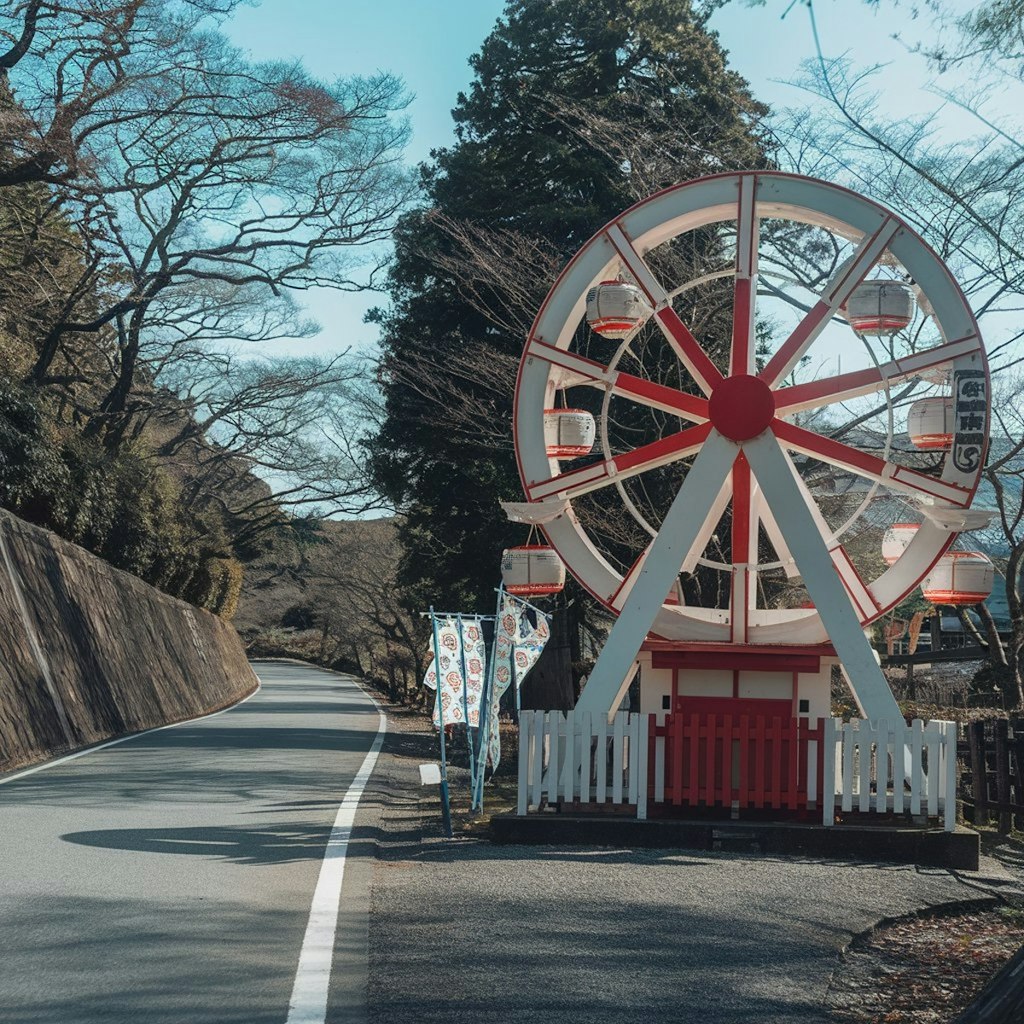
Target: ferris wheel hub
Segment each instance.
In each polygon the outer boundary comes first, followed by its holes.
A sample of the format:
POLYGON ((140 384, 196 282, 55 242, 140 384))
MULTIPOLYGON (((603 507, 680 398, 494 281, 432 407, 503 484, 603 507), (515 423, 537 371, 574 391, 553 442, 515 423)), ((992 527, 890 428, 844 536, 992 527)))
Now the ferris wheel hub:
POLYGON ((710 397, 709 406, 710 421, 717 431, 730 440, 740 442, 753 439, 768 429, 775 415, 775 400, 772 390, 764 380, 752 375, 738 374, 726 378, 716 385, 710 397))

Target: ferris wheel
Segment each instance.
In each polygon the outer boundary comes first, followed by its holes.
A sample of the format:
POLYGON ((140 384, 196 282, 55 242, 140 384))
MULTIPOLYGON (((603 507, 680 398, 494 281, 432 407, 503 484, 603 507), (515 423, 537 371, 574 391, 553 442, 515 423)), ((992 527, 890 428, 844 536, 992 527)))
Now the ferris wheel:
POLYGON ((579 705, 607 711, 648 631, 669 641, 740 646, 834 644, 861 702, 882 717, 895 707, 862 629, 915 590, 961 531, 979 525, 970 507, 982 473, 989 426, 987 363, 977 322, 951 272, 917 233, 891 211, 846 189, 818 180, 774 171, 715 175, 670 188, 630 208, 595 234, 561 272, 535 319, 521 359, 514 404, 514 444, 525 497, 518 518, 539 525, 573 577, 619 617, 579 705), (895 555, 869 543, 873 533, 910 518, 915 526, 895 555), (688 598, 684 581, 694 572, 719 579, 718 600, 688 598), (617 503, 632 529, 611 546, 603 523, 617 503), (722 306, 713 339, 696 324, 716 302, 722 306), (653 437, 643 435, 644 423, 657 423, 653 437))

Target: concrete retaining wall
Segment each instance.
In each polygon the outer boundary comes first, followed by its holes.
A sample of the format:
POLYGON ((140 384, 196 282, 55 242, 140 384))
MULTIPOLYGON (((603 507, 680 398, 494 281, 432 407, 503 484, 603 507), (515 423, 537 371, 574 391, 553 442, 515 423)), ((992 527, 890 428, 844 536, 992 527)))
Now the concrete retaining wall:
POLYGON ((82 549, 0 510, 0 772, 114 737, 208 713, 237 701, 258 685, 234 628, 219 618, 161 593, 137 578, 116 569, 82 549))

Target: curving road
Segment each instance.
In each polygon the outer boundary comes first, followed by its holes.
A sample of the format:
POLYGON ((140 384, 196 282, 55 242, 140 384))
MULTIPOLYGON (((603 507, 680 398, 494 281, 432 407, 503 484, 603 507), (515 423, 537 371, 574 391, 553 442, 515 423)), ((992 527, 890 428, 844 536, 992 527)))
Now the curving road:
POLYGON ((368 890, 378 803, 367 794, 348 839, 356 802, 379 750, 383 717, 352 679, 290 663, 256 664, 263 686, 251 698, 219 715, 136 737, 27 774, 0 777, 0 1020, 5 1024, 128 1024, 307 1024, 365 1020, 368 890))

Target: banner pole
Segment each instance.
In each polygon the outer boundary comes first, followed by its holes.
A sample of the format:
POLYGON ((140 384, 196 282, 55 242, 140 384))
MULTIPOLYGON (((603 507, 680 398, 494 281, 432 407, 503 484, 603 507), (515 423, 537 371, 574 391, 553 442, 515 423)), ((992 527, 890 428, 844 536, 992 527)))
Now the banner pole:
POLYGON ((439 656, 439 639, 437 625, 437 619, 431 605, 430 614, 432 625, 436 689, 436 704, 438 715, 440 746, 441 768, 440 794, 442 811, 442 821, 446 836, 451 839, 453 835, 450 810, 446 755, 444 711, 441 699, 441 692, 442 680, 439 656))

